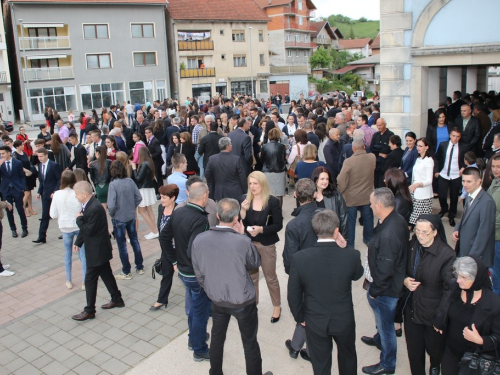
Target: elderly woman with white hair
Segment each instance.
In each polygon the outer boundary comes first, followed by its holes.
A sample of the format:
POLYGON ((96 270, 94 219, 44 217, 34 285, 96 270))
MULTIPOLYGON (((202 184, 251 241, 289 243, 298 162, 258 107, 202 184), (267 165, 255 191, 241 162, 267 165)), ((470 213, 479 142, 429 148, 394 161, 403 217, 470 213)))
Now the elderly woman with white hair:
POLYGON ((458 375, 461 368, 469 367, 472 355, 477 352, 482 356, 490 356, 494 361, 496 348, 500 348, 500 298, 491 289, 491 281, 488 274, 488 269, 479 257, 474 255, 459 258, 453 263, 454 278, 450 283, 451 293, 447 303, 433 321, 434 329, 438 332, 445 335, 445 347, 441 365, 442 375, 458 375))

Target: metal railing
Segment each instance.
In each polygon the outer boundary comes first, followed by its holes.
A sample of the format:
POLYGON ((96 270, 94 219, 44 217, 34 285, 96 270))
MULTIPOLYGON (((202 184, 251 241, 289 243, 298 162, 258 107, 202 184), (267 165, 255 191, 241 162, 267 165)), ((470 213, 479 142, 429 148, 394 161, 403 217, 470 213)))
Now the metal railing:
POLYGON ((53 49, 70 48, 70 40, 69 36, 62 36, 58 37, 24 37, 19 38, 20 49, 32 50, 43 49, 53 49))
POLYGON ((181 51, 190 51, 209 50, 213 50, 214 48, 214 42, 212 41, 204 40, 202 41, 179 41, 178 44, 178 50, 181 51))
POLYGON ((285 48, 313 48, 317 47, 317 43, 307 42, 288 41, 286 41, 285 44, 285 48))
POLYGON ((269 71, 273 74, 310 74, 310 70, 308 66, 306 65, 291 66, 293 65, 289 66, 271 66, 269 71))
POLYGON ((70 67, 64 67, 42 68, 31 68, 23 70, 24 76, 24 80, 28 79, 29 81, 42 80, 54 80, 61 79, 74 78, 73 67, 69 66, 70 67))
POLYGON ((180 70, 180 77, 182 78, 186 78, 207 77, 214 77, 215 75, 215 68, 211 67, 211 68, 190 69, 184 69, 180 70))

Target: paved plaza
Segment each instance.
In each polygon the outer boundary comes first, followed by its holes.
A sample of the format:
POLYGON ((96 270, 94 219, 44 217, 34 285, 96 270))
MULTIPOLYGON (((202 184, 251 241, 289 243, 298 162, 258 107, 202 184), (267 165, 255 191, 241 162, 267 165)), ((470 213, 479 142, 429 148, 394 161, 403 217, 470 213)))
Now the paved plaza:
MULTIPOLYGON (((15 276, 0 279, 0 374, 33 375, 79 374, 83 375, 104 374, 208 374, 209 362, 195 363, 192 358, 192 352, 187 349, 187 321, 184 311, 184 287, 175 276, 167 310, 149 312, 149 306, 156 301, 160 280, 151 278, 151 267, 160 254, 159 240, 145 240, 143 236, 149 232, 145 224, 140 218, 139 237, 144 257, 145 275, 134 273, 133 279, 117 281, 127 307, 119 309, 103 310, 98 307, 109 301, 109 296, 101 280, 99 284, 96 319, 79 323, 70 318, 85 307, 85 292, 81 290, 80 264, 77 255, 73 255, 73 290, 66 289, 63 241, 56 238, 60 235, 56 220, 51 220, 47 237, 47 244, 32 244, 37 237, 42 205, 34 198, 35 215, 28 218, 29 234, 27 238, 12 238, 7 219, 3 220, 4 230, 2 252, 2 264, 10 264, 15 276)), ((295 323, 287 305, 286 296, 287 277, 282 262, 283 240, 278 245, 278 276, 280 281, 283 311, 281 319, 277 324, 270 324, 272 308, 265 281, 260 281, 259 328, 258 337, 262 353, 264 371, 272 371, 275 375, 312 374, 312 366, 301 358, 291 359, 284 345, 285 340, 291 337, 295 323)), ((353 296, 357 327, 357 346, 359 374, 362 366, 378 363, 379 351, 375 348, 366 346, 358 339, 363 335, 375 334, 374 318, 359 280, 353 286, 353 296)), ((224 359, 224 370, 227 375, 245 374, 244 354, 236 322, 234 318, 229 326, 224 359)), ((410 374, 404 338, 398 338, 397 374, 410 374)), ((290 220, 295 201, 293 197, 286 197, 284 203, 285 224, 290 220)), ((114 272, 119 273, 121 266, 115 241, 113 241, 114 258, 111 263, 114 272)), ((358 226, 356 243, 364 256, 367 247, 362 247, 361 234, 362 228, 358 226)), ((448 238, 451 239, 451 226, 445 221, 448 238)), ((334 374, 338 373, 336 366, 336 352, 334 348, 334 374)), ((35 138, 37 132, 29 131, 30 138, 35 138)), ((134 255, 128 244, 131 263, 134 255)), ((279 237, 284 240, 284 228, 279 237)), ((16 214, 16 222, 19 227, 19 219, 16 214)))

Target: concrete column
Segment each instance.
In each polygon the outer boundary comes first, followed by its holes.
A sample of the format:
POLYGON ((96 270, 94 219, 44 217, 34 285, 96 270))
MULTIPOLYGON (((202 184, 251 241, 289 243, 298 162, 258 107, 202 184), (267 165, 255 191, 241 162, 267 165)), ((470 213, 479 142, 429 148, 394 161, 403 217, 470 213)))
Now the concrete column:
POLYGON ((483 91, 488 91, 488 67, 486 66, 479 66, 477 70, 477 86, 476 90, 483 91))
POLYGON ((428 110, 427 106, 429 99, 428 100, 429 84, 429 74, 430 68, 423 66, 412 66, 411 79, 412 83, 411 92, 411 113, 409 126, 411 130, 417 134, 425 134, 427 126, 427 117, 428 110))
POLYGON ((474 92, 477 88, 477 81, 478 71, 477 67, 469 67, 467 68, 466 87, 466 93, 470 93, 474 92))
POLYGON ((439 97, 440 93, 440 68, 429 68, 428 77, 428 97, 427 108, 431 108, 435 111, 438 107, 440 99, 439 97))
POLYGON ((448 68, 447 71, 447 96, 452 97, 453 92, 459 90, 461 90, 462 84, 462 68, 448 68))

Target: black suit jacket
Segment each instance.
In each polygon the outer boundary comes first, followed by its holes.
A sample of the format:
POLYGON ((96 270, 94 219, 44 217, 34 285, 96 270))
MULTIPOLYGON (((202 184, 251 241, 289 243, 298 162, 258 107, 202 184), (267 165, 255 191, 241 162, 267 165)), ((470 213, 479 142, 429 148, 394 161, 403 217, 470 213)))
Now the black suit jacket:
MULTIPOLYGON (((447 155, 446 154, 450 141, 445 142, 441 142, 439 146, 435 156, 434 157, 434 173, 440 173, 444 166, 446 159, 447 155)), ((460 142, 458 143, 459 151, 458 159, 459 165, 459 170, 466 167, 465 163, 464 158, 465 153, 468 152, 468 148, 466 144, 460 142)))
POLYGON ((241 158, 243 165, 245 169, 246 175, 249 175, 251 172, 253 160, 253 156, 252 147, 251 137, 245 133, 242 129, 236 129, 228 134, 228 136, 231 140, 232 145, 232 149, 231 154, 235 155, 241 158))
POLYGON ((75 243, 78 248, 85 244, 85 255, 88 268, 100 266, 112 259, 112 245, 109 236, 106 212, 101 204, 95 197, 91 197, 87 203, 82 216, 77 217, 76 222, 80 230, 75 243))
POLYGON ((318 242, 312 247, 298 252, 293 255, 288 284, 288 300, 289 306, 296 322, 301 323, 305 321, 307 326, 321 336, 340 334, 355 327, 354 313, 352 298, 352 281, 358 280, 363 274, 363 268, 361 264, 360 251, 353 249, 341 248, 334 242, 318 242))
POLYGON ((240 158, 227 152, 221 152, 218 154, 212 155, 209 160, 205 173, 206 178, 210 193, 210 197, 216 201, 225 198, 232 198, 240 200, 242 195, 246 193, 247 189, 246 174, 240 158))
POLYGON ((165 147, 168 147, 169 143, 170 145, 170 140, 172 135, 177 132, 180 133, 184 131, 184 129, 175 125, 172 125, 166 129, 162 138, 163 143, 165 147))
POLYGON ((40 163, 38 167, 38 173, 39 183, 38 194, 40 194, 43 199, 50 199, 50 197, 55 191, 59 189, 62 171, 60 165, 54 162, 49 160, 45 172, 45 176, 42 175, 42 164, 40 163))
POLYGON ((463 119, 460 115, 455 121, 455 126, 462 130, 461 142, 462 142, 468 145, 468 151, 476 151, 476 147, 482 148, 481 140, 481 125, 479 121, 475 116, 471 116, 465 130, 463 128, 463 119))
POLYGON ((402 147, 397 147, 388 154, 385 160, 383 172, 384 170, 384 174, 388 169, 393 168, 399 168, 401 164, 402 157, 404 153, 404 151, 400 148, 402 147))
POLYGON ((447 110, 447 116, 448 122, 454 123, 456 119, 460 117, 461 111, 461 105, 466 104, 463 100, 459 99, 458 100, 450 105, 447 110))
POLYGON ((3 163, 0 167, 0 176, 1 180, 0 185, 0 190, 5 200, 5 196, 9 190, 9 186, 18 193, 24 191, 26 184, 26 179, 25 174, 23 170, 22 162, 16 159, 11 158, 11 171, 10 175, 7 171, 6 162, 3 163))
POLYGON ((198 153, 203 156, 203 160, 204 170, 208 166, 209 158, 213 155, 220 153, 220 148, 219 150, 218 142, 222 136, 216 132, 210 132, 201 139, 198 149, 198 153))
MULTIPOLYGON (((430 144, 430 147, 433 152, 435 151, 438 145, 437 144, 437 125, 435 125, 429 124, 426 133, 426 137, 430 144)), ((448 134, 450 134, 453 127, 450 123, 444 126, 446 126, 448 131, 448 134)))
POLYGON ((84 170, 86 172, 88 172, 88 167, 86 150, 84 146, 82 144, 78 144, 74 149, 74 158, 73 160, 68 167, 69 169, 73 169, 74 165, 76 168, 80 168, 84 170))
POLYGON ((155 137, 153 137, 147 144, 149 150, 153 161, 155 165, 159 164, 160 166, 163 164, 162 153, 161 145, 159 140, 155 137))

